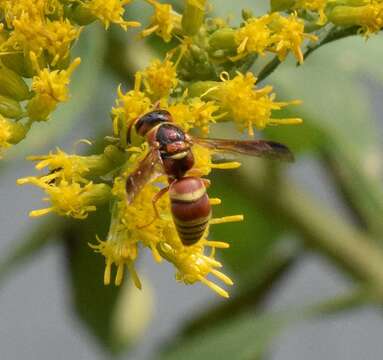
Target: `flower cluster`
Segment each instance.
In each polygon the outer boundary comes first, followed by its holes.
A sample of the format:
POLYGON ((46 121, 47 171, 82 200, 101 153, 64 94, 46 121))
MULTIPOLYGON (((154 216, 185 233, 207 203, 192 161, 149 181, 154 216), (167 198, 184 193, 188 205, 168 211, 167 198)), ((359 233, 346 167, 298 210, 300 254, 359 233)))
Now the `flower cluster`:
MULTIPOLYGON (((154 10, 148 26, 141 32, 142 38, 156 33, 164 42, 173 41, 174 46, 163 59, 153 59, 147 67, 136 73, 133 88, 125 91, 121 84, 117 90, 117 98, 111 111, 112 135, 106 137, 104 150, 100 153, 87 156, 66 153, 59 149, 46 155, 30 157, 31 161, 37 161, 36 169, 46 171, 40 176, 30 176, 18 180, 18 184, 30 184, 40 187, 46 194, 49 207, 32 211, 30 216, 39 216, 52 212, 82 220, 104 203, 110 203, 111 219, 108 234, 98 234, 98 241, 90 246, 105 257, 104 283, 122 284, 126 268, 137 288, 142 286, 135 268, 135 262, 143 248, 149 249, 157 262, 166 261, 174 265, 177 280, 186 284, 203 283, 222 296, 227 297, 229 292, 212 281, 211 276, 225 285, 232 285, 232 280, 220 271, 222 265, 216 258, 216 250, 228 248, 229 243, 208 240, 210 226, 220 223, 242 221, 243 215, 236 215, 210 219, 203 237, 195 244, 186 247, 180 239, 172 217, 169 196, 160 197, 154 210, 152 201, 169 184, 161 169, 153 169, 152 177, 132 200, 128 202, 127 180, 131 173, 139 170, 143 160, 152 149, 146 140, 137 134, 133 125, 138 118, 154 108, 167 109, 176 125, 186 132, 207 136, 212 130, 211 124, 232 121, 240 131, 254 136, 254 129, 261 130, 270 125, 300 124, 301 118, 280 118, 275 114, 286 106, 298 104, 298 100, 278 101, 271 85, 258 85, 258 79, 248 70, 261 58, 272 56, 260 76, 262 80, 291 53, 299 63, 303 63, 308 44, 318 39, 319 32, 329 21, 335 26, 357 26, 366 35, 380 30, 382 26, 382 0, 319 0, 315 1, 293 0, 271 0, 273 12, 257 17, 247 11, 243 11, 243 22, 236 27, 221 18, 205 19, 206 0, 186 0, 183 15, 176 12, 171 5, 154 0, 145 0, 154 10), (113 266, 117 269, 113 278, 113 266)), ((123 16, 128 0, 72 0, 68 1, 48 0, 31 0, 12 1, 0 0, 0 9, 4 12, 2 50, 9 53, 0 66, 0 101, 8 106, 0 106, 0 148, 6 148, 22 140, 33 122, 46 120, 59 103, 69 100, 68 86, 72 73, 80 63, 80 59, 69 60, 70 50, 82 27, 98 19, 107 29, 113 22, 125 30, 139 23, 125 20, 123 16), (32 77, 30 89, 26 84, 23 77, 32 77), (10 68, 12 64, 21 64, 22 68, 10 68), (26 101, 24 112, 19 104, 26 101)), ((196 165, 185 175, 207 177, 213 169, 233 169, 239 166, 239 162, 214 163, 214 150, 195 144, 192 149, 196 165)), ((220 199, 209 199, 212 205, 220 205, 220 199)))
POLYGON ((380 31, 383 27, 383 2, 380 0, 272 0, 272 9, 279 10, 295 11, 304 19, 309 23, 314 23, 321 27, 330 24, 344 28, 356 26, 361 34, 367 37, 380 31))
POLYGON ((71 62, 70 57, 72 47, 81 34, 83 26, 98 19, 107 27, 113 22, 126 30, 129 26, 138 26, 140 23, 125 21, 123 18, 125 7, 131 0, 87 0, 83 1, 77 0, 66 1, 56 0, 1 0, 0 5, 0 10, 2 14, 2 21, 0 25, 0 51, 1 55, 0 72, 0 113, 1 117, 0 128, 1 137, 0 151, 23 140, 34 122, 46 121, 59 103, 66 102, 69 98, 69 92, 68 88, 72 74, 82 61, 78 57, 71 62), (26 79, 32 78, 31 82, 26 79))

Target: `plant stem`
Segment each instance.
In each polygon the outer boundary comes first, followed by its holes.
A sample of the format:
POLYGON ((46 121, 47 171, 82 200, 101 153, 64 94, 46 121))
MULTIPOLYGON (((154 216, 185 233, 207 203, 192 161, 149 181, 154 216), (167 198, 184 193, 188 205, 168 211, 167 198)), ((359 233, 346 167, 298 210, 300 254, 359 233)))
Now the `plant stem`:
MULTIPOLYGON (((245 173, 245 179, 251 179, 251 182, 244 180, 243 185, 248 194, 252 194, 255 200, 267 211, 272 212, 274 216, 281 216, 291 224, 302 236, 308 245, 314 247, 346 269, 354 276, 363 281, 372 288, 382 303, 383 301, 383 252, 380 246, 365 234, 341 219, 339 215, 331 210, 319 205, 316 200, 304 192, 296 185, 284 179, 279 179, 278 187, 273 192, 265 191, 262 182, 245 173)), ((254 172, 248 168, 243 168, 242 172, 254 172)))

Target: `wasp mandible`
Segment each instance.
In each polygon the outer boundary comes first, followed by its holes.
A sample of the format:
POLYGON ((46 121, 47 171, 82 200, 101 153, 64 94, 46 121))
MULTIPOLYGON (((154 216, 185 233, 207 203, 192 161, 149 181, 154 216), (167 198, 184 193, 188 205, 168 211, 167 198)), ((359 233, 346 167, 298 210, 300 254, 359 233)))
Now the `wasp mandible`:
POLYGON ((148 154, 140 163, 137 169, 129 175, 126 182, 127 202, 131 203, 144 186, 158 177, 165 174, 168 178, 169 185, 158 192, 152 200, 155 213, 158 218, 159 215, 155 203, 167 192, 169 192, 172 216, 179 236, 184 245, 193 245, 201 239, 208 225, 211 215, 211 207, 206 190, 209 181, 196 176, 186 176, 187 172, 194 167, 194 159, 192 148, 193 144, 198 144, 213 150, 288 161, 293 161, 293 155, 286 146, 273 141, 259 140, 229 140, 194 137, 186 133, 174 123, 171 114, 165 109, 156 109, 145 114, 132 123, 128 130, 128 142, 130 142, 131 130, 133 125, 138 135, 145 137, 150 147, 148 154))

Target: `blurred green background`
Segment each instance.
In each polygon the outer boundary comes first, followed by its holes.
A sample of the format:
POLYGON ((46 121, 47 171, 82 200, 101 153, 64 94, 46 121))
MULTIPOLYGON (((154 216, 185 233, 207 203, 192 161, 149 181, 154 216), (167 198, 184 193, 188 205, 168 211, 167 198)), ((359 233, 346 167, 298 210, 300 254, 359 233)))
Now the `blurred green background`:
MULTIPOLYGON (((57 145, 71 153, 78 138, 99 139, 111 129, 109 112, 114 103, 117 85, 130 86, 135 71, 146 66, 151 58, 164 53, 163 44, 154 38, 139 42, 133 30, 126 33, 116 28, 107 33, 97 23, 87 28, 75 50, 84 61, 74 77, 71 102, 61 106, 50 121, 35 127, 26 141, 9 151, 0 168, 2 174, 0 232, 0 346, 2 359, 107 359, 115 356, 125 359, 303 359, 379 359, 383 350, 383 321, 380 310, 383 299, 383 188, 382 121, 383 69, 380 62, 383 57, 383 38, 379 34, 366 42, 360 37, 348 38, 325 46, 311 55, 301 68, 290 60, 264 81, 273 85, 280 99, 303 99, 303 105, 291 108, 286 115, 300 115, 305 121, 302 126, 272 128, 260 135, 287 144, 296 154, 296 163, 283 167, 253 159, 244 159, 242 169, 213 173, 210 195, 220 197, 224 203, 216 209, 215 215, 244 213, 246 222, 222 225, 213 229, 211 238, 230 242, 231 248, 220 253, 225 269, 235 281, 230 300, 221 299, 201 285, 186 287, 174 281, 174 270, 167 264, 156 265, 150 256, 142 252, 138 269, 144 280, 144 291, 133 289, 128 281, 119 289, 102 286, 103 258, 93 253, 86 243, 94 241, 94 234, 106 234, 109 219, 107 208, 90 217, 84 222, 64 220, 53 215, 41 220, 32 220, 27 217, 28 210, 40 207, 41 193, 29 187, 16 188, 15 179, 33 172, 33 166, 24 160, 25 155, 45 153, 57 145)), ((216 0, 211 14, 229 17, 234 23, 239 20, 241 8, 248 7, 261 14, 268 10, 267 1, 255 6, 253 1, 228 2, 216 0)), ((137 2, 129 7, 128 16, 145 24, 151 11, 147 4, 137 2)), ((232 137, 237 135, 229 124, 214 127, 213 136, 232 137)), ((84 153, 92 149, 80 144, 76 151, 84 153)))

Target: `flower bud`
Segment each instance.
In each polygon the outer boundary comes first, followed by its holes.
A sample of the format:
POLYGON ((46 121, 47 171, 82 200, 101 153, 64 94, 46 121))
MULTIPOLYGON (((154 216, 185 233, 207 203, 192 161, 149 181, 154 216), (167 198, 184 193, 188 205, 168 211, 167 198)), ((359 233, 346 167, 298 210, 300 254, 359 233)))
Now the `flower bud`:
POLYGON ((7 97, 0 95, 0 114, 8 118, 18 119, 23 113, 22 109, 20 105, 17 101, 7 97))
POLYGON ((372 3, 364 6, 337 6, 329 13, 328 17, 331 22, 336 25, 341 26, 350 26, 354 25, 361 26, 364 33, 368 35, 368 34, 378 32, 383 26, 383 4, 379 3, 372 3))
POLYGON ((182 28, 185 34, 190 36, 196 34, 200 28, 203 22, 205 13, 206 0, 186 0, 185 8, 183 13, 182 20, 182 28))
POLYGON ((0 65, 0 94, 7 96, 13 99, 18 101, 22 101, 30 98, 30 93, 29 89, 27 85, 20 75, 4 66, 5 65, 0 65))
POLYGON ((27 108, 27 112, 30 119, 34 121, 44 121, 48 120, 49 115, 54 111, 57 105, 56 101, 52 99, 52 97, 47 94, 36 94, 28 103, 27 108))
POLYGON ((230 28, 223 28, 216 31, 210 36, 209 41, 209 45, 212 50, 227 49, 231 49, 236 50, 237 46, 235 39, 235 30, 230 28))
POLYGON ((91 23, 97 20, 96 16, 93 15, 90 10, 81 4, 76 4, 78 5, 74 5, 68 10, 67 17, 69 18, 79 25, 83 26, 91 23))

